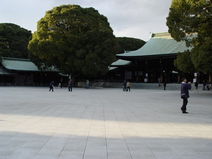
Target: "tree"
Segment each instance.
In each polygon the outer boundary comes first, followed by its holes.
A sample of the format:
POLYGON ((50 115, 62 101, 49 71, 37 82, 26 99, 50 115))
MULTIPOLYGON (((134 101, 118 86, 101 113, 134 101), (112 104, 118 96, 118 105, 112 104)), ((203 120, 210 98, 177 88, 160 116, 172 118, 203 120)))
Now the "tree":
POLYGON ((203 44, 202 45, 198 45, 192 50, 191 54, 191 58, 195 68, 199 68, 197 69, 201 71, 201 72, 208 73, 212 73, 212 40, 209 40, 207 41, 203 44))
POLYGON ((133 38, 127 37, 117 37, 118 44, 120 45, 120 50, 119 48, 117 53, 122 53, 126 51, 131 51, 136 50, 142 47, 146 42, 140 39, 133 38))
POLYGON ((176 67, 183 72, 186 73, 193 71, 195 71, 195 69, 192 63, 190 55, 190 51, 188 50, 186 50, 186 51, 182 53, 178 53, 177 59, 174 60, 174 63, 175 67, 176 67))
POLYGON ((61 5, 63 6, 56 7, 51 10, 46 12, 46 15, 38 22, 37 31, 33 33, 32 39, 29 43, 28 47, 31 53, 31 58, 39 67, 46 66, 54 66, 59 69, 63 73, 69 73, 74 74, 79 73, 84 75, 93 77, 105 74, 108 70, 108 66, 115 60, 115 56, 117 44, 116 39, 110 26, 105 16, 99 14, 98 11, 93 8, 83 8, 77 5, 61 5))
POLYGON ((25 29, 15 24, 9 23, 1 23, 0 26, 0 56, 10 57, 21 58, 28 58, 28 50, 27 46, 32 34, 31 35, 31 31, 25 29))
POLYGON ((169 32, 173 38, 177 41, 182 41, 182 40, 186 42, 187 46, 192 46, 193 48, 188 55, 191 59, 192 63, 195 67, 197 71, 208 73, 212 73, 212 54, 211 49, 212 51, 212 44, 211 46, 212 40, 212 0, 173 0, 171 6, 169 14, 167 18, 167 25, 169 28, 169 32))

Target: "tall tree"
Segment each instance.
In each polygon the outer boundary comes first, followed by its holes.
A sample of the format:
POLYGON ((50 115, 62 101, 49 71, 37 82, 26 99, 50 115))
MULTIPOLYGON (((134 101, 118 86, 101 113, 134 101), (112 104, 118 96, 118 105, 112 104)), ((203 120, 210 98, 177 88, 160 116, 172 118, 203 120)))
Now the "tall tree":
POLYGON ((37 31, 33 33, 32 39, 29 43, 28 47, 31 53, 31 58, 40 68, 43 64, 46 66, 54 66, 64 73, 80 73, 87 76, 96 76, 105 74, 108 70, 108 66, 115 60, 115 56, 117 44, 116 39, 106 17, 102 15, 100 15, 98 11, 93 8, 83 8, 77 5, 61 5, 63 6, 56 7, 49 11, 47 11, 45 16, 38 22, 37 31))
POLYGON ((0 26, 0 56, 10 57, 23 58, 28 58, 28 49, 27 47, 31 37, 31 31, 25 29, 15 24, 9 23, 1 23, 0 26))
POLYGON ((133 38, 127 37, 117 37, 118 44, 120 45, 120 50, 119 48, 117 53, 122 53, 126 51, 131 51, 136 50, 142 47, 146 42, 140 39, 133 38))
POLYGON ((185 73, 195 71, 195 69, 192 63, 189 50, 186 50, 186 51, 182 53, 178 53, 177 59, 174 60, 174 63, 175 67, 176 67, 180 70, 185 73))
POLYGON ((186 55, 190 57, 193 65, 195 66, 196 70, 201 71, 207 73, 212 73, 212 54, 211 49, 212 51, 212 44, 211 46, 212 40, 212 0, 173 0, 171 6, 169 14, 167 18, 167 25, 172 36, 176 41, 186 40, 187 46, 191 46, 194 48, 186 55))

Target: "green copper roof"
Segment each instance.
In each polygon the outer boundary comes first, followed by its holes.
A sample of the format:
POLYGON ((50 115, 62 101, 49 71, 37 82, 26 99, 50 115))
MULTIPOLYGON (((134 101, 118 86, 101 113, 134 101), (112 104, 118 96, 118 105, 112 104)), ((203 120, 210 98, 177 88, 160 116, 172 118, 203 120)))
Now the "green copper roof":
POLYGON ((114 67, 115 66, 120 66, 127 65, 131 63, 131 61, 123 60, 118 60, 114 62, 110 65, 114 67))
POLYGON ((119 67, 109 67, 109 71, 111 71, 117 69, 119 67))
POLYGON ((15 75, 17 73, 11 73, 7 71, 1 66, 0 67, 0 75, 15 75))
POLYGON ((136 57, 149 56, 166 55, 175 54, 179 52, 183 52, 188 49, 190 50, 191 48, 186 47, 186 45, 184 41, 178 42, 173 39, 169 33, 153 33, 151 38, 149 40, 144 46, 137 50, 122 54, 117 54, 118 59, 119 58, 124 57, 136 57))
POLYGON ((123 60, 120 59, 114 62, 110 65, 109 70, 110 71, 117 69, 119 66, 123 66, 131 64, 131 61, 123 60))
POLYGON ((33 63, 28 59, 11 58, 4 57, 2 59, 2 64, 6 69, 10 70, 25 71, 39 71, 39 70, 35 64, 33 63))
MULTIPOLYGON (((15 58, 3 57, 2 56, 2 60, 1 62, 4 67, 9 70, 22 71, 40 71, 36 65, 28 59, 15 58)), ((58 73, 58 70, 54 69, 50 69, 50 68, 47 70, 44 71, 57 71, 58 73)))

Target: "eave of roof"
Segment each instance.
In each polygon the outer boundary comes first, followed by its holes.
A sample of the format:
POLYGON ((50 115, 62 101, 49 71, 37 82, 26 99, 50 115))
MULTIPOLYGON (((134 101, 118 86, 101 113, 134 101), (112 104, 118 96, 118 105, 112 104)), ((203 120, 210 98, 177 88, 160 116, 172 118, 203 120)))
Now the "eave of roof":
POLYGON ((0 66, 0 75, 16 75, 16 73, 11 73, 3 69, 4 68, 0 66))
POLYGON ((118 68, 119 67, 109 67, 109 71, 112 71, 118 68))
POLYGON ((120 59, 116 61, 111 64, 112 67, 119 66, 123 66, 131 64, 131 61, 124 60, 120 60, 120 59))
MULTIPOLYGON (((32 62, 28 59, 14 58, 6 57, 2 57, 2 62, 1 62, 4 67, 9 70, 18 71, 26 71, 35 72, 39 72, 42 70, 39 70, 37 66, 32 62)), ((55 72, 58 72, 58 70, 54 69, 49 69, 44 71, 53 72, 51 71, 55 72)))

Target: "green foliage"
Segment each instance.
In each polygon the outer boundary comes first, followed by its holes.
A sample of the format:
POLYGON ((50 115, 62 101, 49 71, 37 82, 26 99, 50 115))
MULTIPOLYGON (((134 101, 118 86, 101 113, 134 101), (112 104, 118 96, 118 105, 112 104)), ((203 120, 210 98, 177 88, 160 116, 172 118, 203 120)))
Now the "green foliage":
POLYGON ((77 5, 61 5, 63 6, 56 7, 49 11, 47 11, 45 16, 38 22, 37 31, 33 35, 32 39, 29 43, 28 47, 31 53, 31 60, 35 62, 39 67, 43 63, 47 66, 54 66, 58 68, 62 73, 80 73, 87 76, 96 76, 105 74, 108 70, 108 66, 115 60, 116 49, 118 45, 112 30, 105 16, 99 14, 98 11, 93 8, 82 8, 77 5))
POLYGON ((131 51, 136 50, 142 47, 146 42, 140 39, 125 37, 117 37, 118 44, 120 45, 120 48, 119 48, 117 53, 122 53, 126 51, 131 51))
POLYGON ((204 45, 199 45, 192 49, 191 55, 191 59, 195 67, 196 69, 197 67, 199 72, 200 71, 206 73, 212 73, 212 39, 208 39, 205 43, 204 45))
POLYGON ((1 23, 0 26, 0 56, 10 57, 21 58, 28 58, 28 51, 27 46, 29 41, 31 37, 31 31, 29 31, 17 25, 9 23, 1 23))
POLYGON ((175 67, 176 67, 180 70, 185 73, 188 73, 195 70, 195 69, 192 63, 190 55, 190 51, 188 50, 186 51, 185 51, 182 53, 178 53, 178 55, 176 59, 175 58, 174 63, 175 67))
MULTIPOLYGON (((171 6, 170 10, 169 15, 167 18, 167 26, 169 27, 169 31, 174 39, 178 41, 185 40, 187 40, 185 35, 190 34, 198 34, 198 37, 196 37, 195 42, 200 42, 206 37, 210 37, 212 34, 211 25, 212 27, 212 16, 211 18, 212 12, 212 6, 211 1, 205 0, 173 0, 171 6)), ((194 41, 187 41, 189 45, 194 43, 194 41)))
POLYGON ((181 41, 182 40, 186 41, 188 47, 189 46, 193 46, 194 49, 191 50, 191 57, 192 62, 197 70, 207 73, 212 72, 211 66, 210 66, 212 57, 211 48, 204 45, 208 45, 207 43, 211 44, 212 36, 212 4, 211 0, 173 0, 171 6, 170 10, 169 15, 167 18, 167 26, 169 27, 169 31, 174 39, 177 41, 181 41), (189 39, 188 35, 191 35, 189 39))

